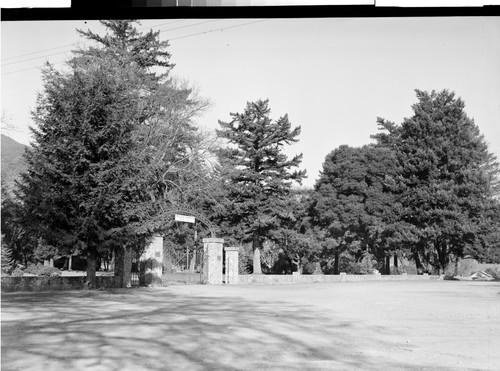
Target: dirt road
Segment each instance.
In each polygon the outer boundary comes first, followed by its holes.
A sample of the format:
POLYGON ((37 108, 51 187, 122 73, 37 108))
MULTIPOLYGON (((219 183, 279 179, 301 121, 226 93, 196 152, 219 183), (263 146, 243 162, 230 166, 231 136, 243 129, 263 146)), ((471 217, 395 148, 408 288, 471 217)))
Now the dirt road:
POLYGON ((221 286, 198 285, 148 289, 117 290, 97 292, 18 293, 2 295, 2 370, 261 370, 346 370, 500 370, 500 283, 442 281, 419 282, 365 282, 355 283, 221 286))

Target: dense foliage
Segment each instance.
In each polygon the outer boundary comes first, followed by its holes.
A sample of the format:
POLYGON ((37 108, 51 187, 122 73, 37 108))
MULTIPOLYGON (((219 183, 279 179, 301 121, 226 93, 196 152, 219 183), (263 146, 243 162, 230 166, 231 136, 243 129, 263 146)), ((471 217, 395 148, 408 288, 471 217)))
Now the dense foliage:
POLYGON ((56 272, 41 265, 44 261, 77 253, 86 255, 88 278, 92 284, 100 261, 118 257, 115 272, 125 276, 130 270, 132 252, 139 253, 153 233, 163 233, 167 250, 200 252, 200 238, 215 232, 229 243, 241 245, 240 271, 258 273, 347 273, 368 274, 377 269, 387 274, 402 272, 396 262, 412 260, 419 272, 430 271, 440 273, 463 257, 472 257, 482 262, 500 263, 500 170, 476 124, 466 115, 464 102, 449 91, 433 92, 417 91, 412 116, 399 124, 378 118, 379 132, 372 136, 374 143, 360 147, 340 146, 326 156, 321 174, 312 190, 297 190, 306 172, 298 169, 303 155, 287 158, 283 148, 299 140, 300 127, 292 128, 287 114, 273 121, 268 100, 249 101, 242 113, 232 113, 230 122, 219 121, 218 143, 196 127, 194 119, 209 104, 192 89, 170 78, 171 63, 167 42, 160 41, 158 32, 139 33, 135 21, 102 21, 108 33, 102 36, 89 31, 77 31, 93 45, 75 52, 62 71, 47 64, 43 70, 44 85, 33 114, 33 141, 25 156, 27 166, 13 194, 2 184, 2 273, 22 272, 16 264, 49 274, 56 272), (171 216, 179 210, 195 212, 201 224, 177 226, 171 216))
POLYGON ((483 251, 498 243, 493 241, 498 235, 498 219, 494 210, 498 210, 498 198, 494 198, 498 183, 498 166, 477 126, 465 113, 463 101, 447 91, 429 93, 417 90, 418 102, 413 105, 414 115, 397 125, 379 118, 379 124, 385 132, 376 136, 378 147, 391 149, 397 157, 399 183, 401 188, 397 198, 402 208, 399 226, 399 243, 409 248, 417 265, 430 264, 438 271, 444 272, 452 257, 456 259, 469 255, 479 259, 484 258, 483 251))
POLYGON ((169 54, 164 50, 167 44, 158 42, 158 33, 138 34, 131 21, 103 21, 110 33, 102 38, 90 32, 81 32, 85 37, 100 42, 97 46, 78 51, 68 63, 68 72, 56 70, 49 65, 43 70, 44 90, 40 95, 33 116, 36 125, 33 129, 35 141, 26 156, 28 168, 19 187, 19 197, 22 201, 25 226, 36 229, 31 232, 61 250, 79 248, 87 254, 87 273, 90 281, 94 280, 98 249, 113 248, 130 256, 130 249, 143 246, 147 238, 163 227, 162 219, 169 209, 183 201, 185 191, 180 182, 184 175, 194 177, 193 166, 200 168, 196 156, 200 140, 191 119, 207 104, 193 95, 191 90, 168 78, 168 71, 156 74, 154 69, 171 66, 165 61, 169 54))
POLYGON ((300 133, 300 126, 292 130, 287 114, 274 121, 270 117, 270 108, 267 99, 248 103, 243 113, 232 113, 230 122, 219 121, 221 129, 217 131, 219 137, 225 139, 229 145, 218 152, 223 171, 222 176, 228 202, 222 213, 227 229, 241 242, 251 242, 254 254, 253 273, 261 273, 260 253, 265 239, 278 227, 280 214, 285 211, 293 180, 299 183, 305 175, 305 171, 293 170, 301 163, 302 155, 298 155, 289 160, 283 152, 282 147, 297 141, 300 133))
POLYGON ((393 154, 390 150, 368 146, 356 148, 341 146, 328 155, 323 166, 323 171, 315 186, 315 190, 310 210, 314 224, 325 232, 325 250, 324 255, 333 257, 333 273, 338 274, 341 255, 353 256, 355 260, 360 260, 367 254, 374 255, 382 260, 387 252, 393 248, 392 239, 400 210, 395 198, 397 187, 396 181, 397 177, 395 159, 393 154))

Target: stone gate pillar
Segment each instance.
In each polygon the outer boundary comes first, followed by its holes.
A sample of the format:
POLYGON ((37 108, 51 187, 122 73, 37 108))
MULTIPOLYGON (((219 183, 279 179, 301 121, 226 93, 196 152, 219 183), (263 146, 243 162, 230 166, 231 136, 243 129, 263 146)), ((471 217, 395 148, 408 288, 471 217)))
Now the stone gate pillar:
POLYGON ((203 265, 203 276, 207 283, 212 284, 222 284, 222 259, 223 251, 222 251, 224 239, 218 238, 204 238, 203 241, 204 248, 203 265))
POLYGON ((239 247, 225 247, 224 250, 226 255, 225 258, 225 284, 237 284, 239 277, 239 247))
POLYGON ((163 255, 163 237, 159 235, 154 235, 140 258, 140 283, 144 285, 162 286, 163 255))

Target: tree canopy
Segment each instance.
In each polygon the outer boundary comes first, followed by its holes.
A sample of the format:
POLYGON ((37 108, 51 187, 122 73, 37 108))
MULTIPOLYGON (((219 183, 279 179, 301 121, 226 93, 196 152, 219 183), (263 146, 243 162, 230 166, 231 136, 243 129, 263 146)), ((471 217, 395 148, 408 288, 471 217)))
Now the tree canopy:
POLYGON ((255 102, 248 102, 243 113, 231 113, 232 120, 228 122, 219 121, 221 129, 217 131, 218 136, 226 140, 229 145, 218 152, 223 171, 223 177, 226 188, 228 202, 224 214, 226 218, 228 227, 237 227, 232 231, 236 238, 243 242, 251 241, 254 253, 254 273, 261 273, 260 258, 260 252, 264 239, 278 224, 277 216, 285 207, 286 198, 289 194, 293 181, 300 183, 305 176, 305 171, 293 170, 298 167, 303 155, 297 155, 290 159, 283 153, 283 146, 296 142, 300 133, 300 126, 292 130, 287 114, 274 121, 270 117, 270 109, 268 100, 259 100, 255 102))
POLYGON ((399 177, 402 191, 398 198, 402 206, 402 227, 406 234, 401 235, 401 241, 410 245, 416 261, 424 260, 443 272, 452 256, 461 257, 472 252, 471 247, 477 245, 489 228, 484 222, 488 209, 497 202, 492 198, 497 186, 498 166, 477 126, 465 113, 463 101, 447 90, 439 92, 428 92, 416 90, 418 101, 413 107, 413 116, 404 120, 400 126, 382 119, 377 120, 384 133, 374 136, 379 146, 395 150, 399 166, 399 177))
POLYGON ((396 181, 397 176, 394 155, 390 150, 368 146, 354 148, 344 145, 331 152, 326 158, 320 178, 317 180, 310 210, 314 224, 325 232, 325 248, 329 255, 334 255, 334 273, 338 273, 340 255, 344 253, 350 254, 359 260, 367 253, 383 257, 386 250, 391 249, 390 239, 394 231, 394 225, 398 216, 398 205, 395 201, 396 181))
MULTIPOLYGON (((293 264, 300 273, 309 263, 309 271, 334 272, 370 273, 376 267, 390 274, 389 258, 397 254, 413 259, 420 272, 430 267, 442 274, 451 262, 467 256, 490 262, 500 262, 500 169, 477 125, 465 112, 465 103, 451 91, 429 92, 416 90, 417 101, 413 106, 413 115, 398 124, 378 117, 379 132, 371 137, 375 142, 360 147, 340 146, 326 156, 321 174, 312 190, 294 189, 306 175, 300 167, 303 154, 288 158, 284 149, 299 140, 301 126, 292 127, 287 114, 273 121, 268 99, 248 102, 242 113, 230 113, 230 121, 220 121, 216 139, 198 128, 194 120, 210 103, 188 84, 172 78, 170 72, 173 67, 167 41, 160 41, 159 32, 140 32, 134 20, 101 21, 106 29, 106 34, 77 30, 92 45, 74 51, 71 59, 59 70, 48 64, 42 69, 43 87, 33 111, 33 144, 24 154, 27 166, 19 181, 14 195, 2 188, 2 270, 10 271, 15 261, 27 262, 78 252, 87 254, 87 276, 94 285, 98 255, 108 256, 115 251, 118 261, 116 272, 125 276, 131 265, 131 252, 141 250, 152 235, 172 226, 171 217, 176 210, 195 210, 207 216, 227 242, 245 245, 247 256, 253 255, 253 273, 261 273, 261 251, 265 252, 267 271, 291 272, 293 264)), ((163 233, 171 249, 195 243, 187 227, 163 233)), ((205 234, 198 224, 196 231, 205 234)))
POLYGON ((87 253, 89 280, 95 278, 95 257, 97 249, 111 239, 126 247, 148 237, 162 226, 159 215, 182 198, 183 190, 180 179, 187 174, 193 174, 193 166, 199 168, 201 159, 196 158, 200 140, 192 121, 193 117, 205 107, 207 102, 198 98, 192 90, 166 77, 167 72, 154 73, 153 68, 170 68, 166 43, 158 42, 158 33, 138 34, 131 21, 103 21, 111 33, 101 37, 90 32, 80 32, 88 38, 97 41, 102 45, 75 52, 75 56, 68 62, 68 72, 55 70, 50 64, 44 70, 44 91, 40 94, 33 116, 35 123, 33 148, 27 152, 28 169, 20 185, 20 197, 23 201, 27 217, 38 225, 38 232, 47 242, 56 241, 58 245, 83 245, 87 253))

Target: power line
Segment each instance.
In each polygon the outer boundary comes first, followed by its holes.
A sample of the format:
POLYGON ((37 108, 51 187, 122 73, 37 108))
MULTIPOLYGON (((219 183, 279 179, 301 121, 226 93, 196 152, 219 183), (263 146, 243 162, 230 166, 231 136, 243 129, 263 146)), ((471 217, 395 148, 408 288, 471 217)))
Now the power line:
MULTIPOLYGON (((71 46, 76 46, 79 44, 77 43, 70 43, 72 44, 68 44, 52 48, 40 50, 38 51, 22 54, 5 58, 2 58, 2 62, 3 61, 20 58, 26 56, 28 56, 45 52, 59 49, 64 48, 71 46)), ((166 25, 181 22, 186 20, 177 20, 169 22, 159 24, 150 26, 151 27, 145 27, 138 29, 141 31, 150 28, 162 26, 166 25)))
MULTIPOLYGON (((25 71, 29 70, 40 69, 43 67, 41 66, 34 66, 36 67, 27 68, 19 70, 3 73, 1 74, 2 76, 11 74, 25 71)), ((64 61, 60 61, 60 62, 51 63, 51 65, 58 65, 64 63, 64 61)))
MULTIPOLYGON (((66 50, 66 51, 49 54, 35 57, 21 60, 2 64, 4 66, 20 63, 47 57, 56 55, 65 54, 71 50, 66 50)), ((211 22, 218 21, 216 20, 212 20, 208 21, 205 21, 183 26, 165 29, 163 30, 159 30, 160 32, 169 31, 190 27, 211 22)), ((78 43, 69 44, 62 46, 44 50, 46 51, 53 50, 63 48, 70 46, 78 46, 78 43)), ((29 53, 15 57, 10 57, 2 60, 8 60, 18 58, 22 56, 26 56, 43 52, 43 51, 29 53)), ((157 25, 152 27, 156 27, 163 25, 170 24, 178 22, 177 20, 173 22, 169 22, 157 25)), ((151 27, 146 27, 138 30, 150 29, 151 27)), ((88 44, 88 42, 84 42, 84 45, 88 44)))
POLYGON ((266 21, 267 20, 258 20, 260 21, 255 21, 237 25, 211 30, 206 31, 178 37, 168 39, 171 40, 176 40, 190 37, 200 35, 209 33, 213 32, 222 31, 228 29, 239 27, 251 24, 258 23, 266 21))
MULTIPOLYGON (((210 33, 244 26, 248 25, 267 21, 267 19, 262 20, 254 21, 232 26, 223 27, 211 30, 186 35, 173 38, 169 38, 168 41, 182 39, 210 33)), ((19 72, 42 68, 39 66, 28 68, 4 73, 0 75, 7 75, 19 72)), ((212 21, 198 22, 200 23, 164 30, 160 30, 160 32, 166 31, 193 26, 205 23, 213 22, 218 20, 210 20, 212 21)), ((31 60, 48 57, 48 56, 67 53, 69 51, 63 52, 55 53, 26 60, 20 61, 15 63, 19 63, 25 61, 31 60)), ((60 64, 65 62, 55 62, 57 63, 52 63, 52 65, 60 64)), ((14 63, 9 63, 3 65, 9 65, 14 63)))
POLYGON ((69 52, 70 52, 70 50, 66 50, 66 51, 55 53, 50 54, 32 58, 26 59, 19 61, 2 64, 2 66, 4 66, 21 63, 29 61, 47 57, 56 55, 65 54, 69 52))
MULTIPOLYGON (((2 58, 2 61, 7 60, 15 59, 18 58, 35 54, 38 54, 44 52, 58 49, 65 48, 69 46, 74 46, 75 44, 73 43, 71 44, 67 44, 62 46, 51 48, 29 53, 19 55, 5 58, 2 58)), ((43 57, 42 55, 41 57, 43 57)), ((5 63, 4 65, 6 65, 5 63)))
POLYGON ((188 25, 177 27, 167 29, 159 30, 161 32, 175 30, 190 27, 202 24, 214 22, 219 21, 219 19, 214 19, 216 20, 212 20, 200 22, 188 25))

